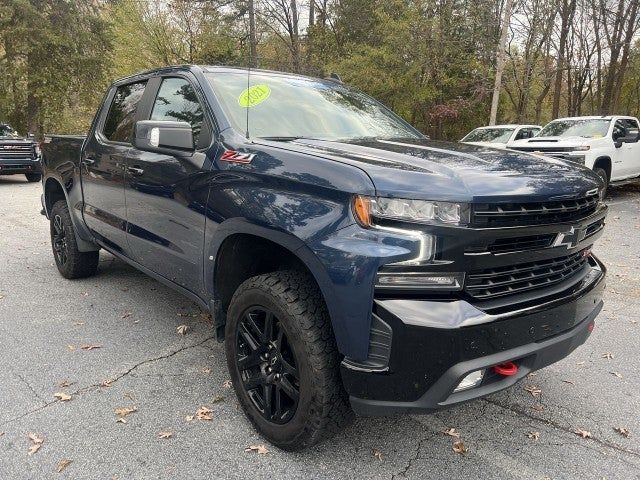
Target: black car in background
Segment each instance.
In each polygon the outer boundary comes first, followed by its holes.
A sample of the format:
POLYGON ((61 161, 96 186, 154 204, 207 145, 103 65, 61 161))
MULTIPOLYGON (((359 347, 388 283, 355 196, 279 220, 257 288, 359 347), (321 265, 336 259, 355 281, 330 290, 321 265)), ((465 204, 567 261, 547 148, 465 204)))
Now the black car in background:
POLYGON ((10 125, 6 124, 0 123, 0 175, 5 175, 24 174, 29 182, 38 182, 41 178, 41 164, 40 151, 37 143, 34 139, 27 137, 21 137, 10 125))

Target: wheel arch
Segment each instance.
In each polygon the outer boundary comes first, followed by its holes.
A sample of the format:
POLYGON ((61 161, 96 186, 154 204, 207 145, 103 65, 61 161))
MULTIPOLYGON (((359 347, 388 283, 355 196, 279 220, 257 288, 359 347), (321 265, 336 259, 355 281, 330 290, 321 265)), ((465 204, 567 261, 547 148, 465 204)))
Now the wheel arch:
POLYGON ((319 260, 300 238, 288 233, 235 219, 230 219, 219 226, 214 239, 210 242, 205 259, 205 285, 210 301, 210 308, 219 341, 223 338, 227 311, 231 297, 243 281, 254 276, 279 270, 291 269, 305 271, 315 282, 318 287, 329 312, 335 332, 335 307, 326 299, 331 298, 333 287, 328 275, 319 260))
POLYGON ((95 251, 99 250, 99 246, 93 242, 92 238, 82 219, 80 211, 74 208, 70 200, 68 192, 57 178, 50 176, 44 182, 44 205, 47 218, 50 218, 50 213, 53 206, 57 201, 62 200, 67 203, 74 228, 74 232, 79 251, 86 252, 95 251))
POLYGON ((606 156, 599 156, 595 161, 593 167, 593 171, 597 168, 603 168, 607 174, 607 177, 609 181, 611 180, 612 166, 612 161, 610 157, 606 156))

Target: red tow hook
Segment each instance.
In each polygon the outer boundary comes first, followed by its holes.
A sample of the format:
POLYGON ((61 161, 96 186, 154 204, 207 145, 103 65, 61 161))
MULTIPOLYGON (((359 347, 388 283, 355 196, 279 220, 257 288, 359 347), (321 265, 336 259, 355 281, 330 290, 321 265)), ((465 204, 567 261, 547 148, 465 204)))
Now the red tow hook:
POLYGON ((518 371, 518 366, 513 362, 509 361, 492 367, 495 373, 504 376, 511 376, 515 375, 518 371))

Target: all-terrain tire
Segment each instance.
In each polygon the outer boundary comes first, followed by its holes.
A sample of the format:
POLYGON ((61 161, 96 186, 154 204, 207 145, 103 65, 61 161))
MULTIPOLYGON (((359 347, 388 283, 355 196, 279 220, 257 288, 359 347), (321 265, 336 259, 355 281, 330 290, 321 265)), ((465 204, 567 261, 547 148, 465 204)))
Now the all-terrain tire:
POLYGON ((68 279, 72 279, 83 278, 95 275, 97 271, 99 259, 99 251, 82 252, 78 250, 74 228, 66 201, 60 200, 55 202, 51 210, 50 217, 50 228, 52 248, 56 265, 61 275, 68 279))
MULTIPOLYGON (((228 311, 225 333, 225 347, 228 366, 234 388, 243 409, 255 428, 274 445, 286 450, 300 450, 329 438, 344 428, 354 418, 339 373, 340 357, 338 353, 327 309, 318 287, 308 274, 296 271, 279 271, 253 277, 242 283, 233 296, 228 311), (278 331, 282 331, 287 345, 295 359, 299 380, 299 398, 295 412, 288 421, 278 423, 269 419, 256 405, 254 398, 257 389, 247 390, 247 371, 240 369, 239 362, 242 357, 243 339, 240 329, 248 314, 258 311, 272 312, 278 331)), ((268 360, 256 368, 271 370, 268 360)))
POLYGON ((33 183, 41 181, 41 174, 37 173, 26 173, 25 176, 27 180, 29 183, 33 183))

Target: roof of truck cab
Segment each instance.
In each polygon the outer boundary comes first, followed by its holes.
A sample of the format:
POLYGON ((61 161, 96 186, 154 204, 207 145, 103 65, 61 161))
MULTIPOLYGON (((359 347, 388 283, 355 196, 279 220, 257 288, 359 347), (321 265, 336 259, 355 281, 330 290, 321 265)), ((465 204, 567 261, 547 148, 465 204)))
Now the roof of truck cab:
POLYGON ((478 127, 475 129, 482 129, 503 128, 523 128, 521 127, 528 128, 542 128, 538 125, 528 124, 500 124, 502 125, 498 125, 484 126, 478 127))
POLYGON ((247 74, 249 70, 253 73, 310 79, 318 81, 318 80, 330 82, 336 80, 329 78, 322 78, 306 76, 294 73, 270 70, 262 69, 249 69, 245 67, 205 65, 184 64, 182 65, 174 65, 152 69, 135 73, 131 75, 117 79, 113 83, 114 85, 131 82, 136 80, 178 71, 186 71, 190 72, 197 71, 205 73, 240 73, 247 74))
POLYGON ((572 121, 581 120, 596 120, 601 119, 606 120, 610 120, 614 118, 630 119, 637 120, 637 118, 631 116, 625 115, 604 115, 600 116, 595 115, 591 116, 585 116, 567 117, 555 119, 550 122, 559 121, 567 121, 574 120, 572 121))

